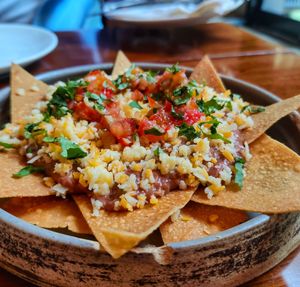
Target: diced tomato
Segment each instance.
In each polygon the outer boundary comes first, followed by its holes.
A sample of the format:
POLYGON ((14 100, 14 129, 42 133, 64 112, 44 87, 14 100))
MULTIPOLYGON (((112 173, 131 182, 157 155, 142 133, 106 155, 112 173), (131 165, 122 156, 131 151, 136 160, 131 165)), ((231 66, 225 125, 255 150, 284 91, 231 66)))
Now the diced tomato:
POLYGON ((147 97, 148 101, 148 102, 151 108, 154 108, 156 103, 154 99, 153 99, 149 96, 147 97))
POLYGON ((112 89, 108 88, 102 88, 104 89, 100 92, 103 93, 106 97, 107 99, 111 99, 113 97, 114 93, 112 89))
POLYGON ((88 82, 89 82, 87 89, 89 92, 94 93, 99 95, 101 93, 105 94, 107 98, 111 98, 113 95, 113 91, 115 88, 112 82, 106 77, 104 72, 99 70, 94 70, 89 73, 84 79, 88 82), (106 84, 105 88, 104 85, 104 81, 106 84))
POLYGON ((172 104, 168 101, 166 101, 164 106, 164 110, 168 113, 170 113, 172 108, 172 104))
POLYGON ((109 123, 109 129, 111 133, 115 136, 122 145, 128 145, 132 144, 132 136, 134 133, 136 129, 136 123, 134 119, 127 118, 125 119, 120 119, 109 123))
POLYGON ((78 102, 80 103, 74 102, 73 102, 68 105, 70 109, 71 109, 74 111, 74 115, 80 119, 82 120, 86 120, 90 122, 101 122, 103 118, 101 114, 99 112, 88 106, 83 102, 78 102))
POLYGON ((132 99, 136 101, 142 101, 144 96, 143 95, 139 90, 134 90, 132 94, 132 99))
POLYGON ((201 119, 199 118, 204 114, 202 113, 198 110, 194 109, 195 110, 186 110, 184 114, 184 123, 185 121, 188 125, 192 125, 201 119))
POLYGON ((155 122, 156 121, 151 121, 145 118, 139 124, 138 133, 141 138, 141 141, 143 141, 143 137, 144 138, 151 142, 155 142, 159 141, 163 139, 163 136, 158 136, 149 134, 145 134, 144 131, 147 130, 148 130, 156 126, 157 126, 155 122))

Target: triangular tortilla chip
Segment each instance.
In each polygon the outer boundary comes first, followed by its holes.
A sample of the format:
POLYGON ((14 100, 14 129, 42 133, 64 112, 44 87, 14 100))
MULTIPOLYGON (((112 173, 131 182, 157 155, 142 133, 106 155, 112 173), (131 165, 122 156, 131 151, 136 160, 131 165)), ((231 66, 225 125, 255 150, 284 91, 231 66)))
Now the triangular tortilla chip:
POLYGON ((46 94, 48 90, 48 85, 38 80, 26 71, 20 66, 16 64, 12 64, 11 69, 11 122, 15 123, 21 120, 26 115, 30 115, 32 110, 37 102, 42 100, 46 94))
POLYGON ((46 187, 43 182, 41 175, 31 175, 16 179, 11 176, 16 173, 25 166, 20 162, 20 155, 13 151, 2 151, 0 154, 0 164, 1 168, 0 173, 0 198, 15 197, 43 196, 52 195, 53 193, 50 188, 46 187))
POLYGON ((220 78, 217 73, 212 63, 207 55, 206 54, 203 58, 196 66, 190 77, 190 80, 194 80, 198 82, 198 83, 202 83, 202 81, 205 81, 206 85, 212 87, 218 92, 220 93, 225 92, 226 89, 220 78))
POLYGON ((131 65, 131 63, 124 53, 122 51, 118 51, 116 59, 114 64, 112 73, 112 77, 115 78, 119 75, 124 73, 131 65))
POLYGON ((47 197, 40 197, 18 198, 12 198, 5 202, 2 208, 8 212, 30 223, 46 228, 67 228, 76 233, 87 234, 91 234, 91 231, 75 203, 72 199, 64 199, 53 196, 47 197))
POLYGON ((89 198, 85 195, 78 195, 74 196, 75 201, 79 207, 83 215, 91 229, 94 235, 107 252, 111 254, 114 258, 120 257, 131 249, 155 230, 172 214, 177 210, 185 206, 190 199, 194 191, 174 191, 159 199, 158 204, 154 206, 147 206, 142 209, 137 209, 132 212, 110 212, 100 211, 100 215, 97 217, 92 216, 92 206, 89 198))
POLYGON ((203 205, 194 202, 190 202, 180 211, 180 217, 173 222, 170 218, 164 223, 160 227, 162 238, 165 244, 173 242, 178 242, 188 240, 196 239, 217 233, 233 227, 247 220, 248 216, 245 212, 221 207, 203 205))
POLYGON ((263 135, 249 146, 253 157, 246 165, 246 175, 242 190, 238 191, 232 187, 228 186, 226 191, 221 192, 209 200, 204 192, 200 190, 196 192, 192 198, 193 201, 209 205, 214 205, 243 210, 267 213, 284 213, 296 211, 300 211, 300 156, 282 144, 265 135, 263 135))
POLYGON ((243 131, 243 138, 245 142, 251 143, 260 136, 267 130, 275 123, 283 117, 300 108, 300 94, 291 98, 286 99, 266 107, 265 111, 257 114, 252 115, 254 122, 254 127, 250 129, 243 131))

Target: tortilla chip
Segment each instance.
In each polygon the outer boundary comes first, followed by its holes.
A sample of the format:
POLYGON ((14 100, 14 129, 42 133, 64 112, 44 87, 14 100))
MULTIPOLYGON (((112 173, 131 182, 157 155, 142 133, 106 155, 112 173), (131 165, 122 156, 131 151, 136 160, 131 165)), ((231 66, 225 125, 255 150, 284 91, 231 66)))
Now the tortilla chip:
POLYGON ((102 210, 100 211, 100 215, 97 217, 92 216, 93 209, 89 198, 84 195, 78 195, 74 196, 75 201, 79 207, 83 215, 91 229, 94 235, 107 252, 111 254, 112 257, 117 258, 126 253, 155 230, 172 214, 177 210, 185 206, 190 199, 194 191, 181 191, 179 192, 172 192, 161 198, 156 206, 147 206, 142 209, 137 209, 132 212, 106 212, 102 210))
POLYGON ((14 151, 2 151, 0 154, 0 166, 2 167, 0 171, 0 198, 15 197, 28 197, 43 196, 52 195, 53 193, 50 188, 45 186, 41 175, 32 175, 16 179, 11 176, 24 167, 24 165, 20 161, 20 155, 14 151))
POLYGON ((180 211, 180 217, 173 222, 170 218, 164 223, 160 227, 162 238, 165 244, 173 242, 177 242, 196 239, 217 233, 233 227, 247 220, 248 217, 246 213, 241 211, 220 207, 202 205, 194 202, 190 202, 180 211))
POLYGON ((131 63, 124 53, 122 51, 118 51, 116 59, 114 65, 112 73, 112 77, 115 78, 119 75, 124 73, 131 65, 131 63))
POLYGON ((209 200, 205 193, 200 190, 196 192, 192 198, 193 201, 209 205, 215 205, 230 208, 251 211, 266 213, 285 213, 289 212, 300 211, 300 156, 284 145, 265 135, 263 135, 250 145, 250 149, 253 157, 246 165, 246 176, 244 180, 244 184, 242 190, 238 191, 232 186, 228 186, 226 191, 221 192, 209 200))
POLYGON ((198 82, 199 83, 205 82, 207 86, 213 87, 217 92, 221 93, 226 91, 226 89, 220 78, 217 73, 211 61, 207 55, 206 54, 203 58, 196 66, 190 77, 190 80, 194 80, 198 82))
POLYGON ((12 63, 11 70, 11 122, 14 123, 19 122, 26 115, 30 115, 32 110, 37 102, 42 100, 46 93, 48 89, 48 85, 38 80, 26 71, 20 66, 12 63))
POLYGON ((19 198, 12 198, 5 202, 2 208, 13 215, 33 224, 46 228, 67 228, 76 233, 91 234, 91 231, 73 200, 69 199, 64 199, 53 196, 41 197, 19 198))
POLYGON ((265 111, 257 114, 252 115, 254 122, 254 127, 250 129, 243 131, 243 138, 245 142, 251 143, 260 136, 267 130, 275 123, 283 117, 300 108, 300 95, 295 96, 266 107, 265 111))

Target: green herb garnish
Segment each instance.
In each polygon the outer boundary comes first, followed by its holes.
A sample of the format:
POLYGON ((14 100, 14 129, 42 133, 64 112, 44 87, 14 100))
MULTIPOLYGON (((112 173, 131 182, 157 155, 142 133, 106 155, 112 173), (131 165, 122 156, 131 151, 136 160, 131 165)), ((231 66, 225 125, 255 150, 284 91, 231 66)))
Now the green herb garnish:
POLYGON ((173 74, 175 74, 179 72, 180 70, 179 65, 178 67, 178 63, 175 64, 170 67, 166 68, 166 71, 171 72, 173 74))
POLYGON ((139 109, 140 110, 144 108, 136 101, 132 101, 129 103, 129 107, 130 106, 133 108, 139 109))
POLYGON ((165 132, 156 127, 154 127, 147 130, 144 130, 145 135, 146 134, 149 134, 157 136, 161 136, 161 135, 165 134, 165 132))
POLYGON ((178 135, 180 136, 184 136, 190 141, 200 136, 200 133, 196 131, 194 127, 192 126, 190 126, 185 123, 184 123, 177 128, 179 128, 179 132, 178 135))
POLYGON ((171 114, 175 119, 182 120, 184 118, 182 113, 177 113, 174 108, 173 105, 171 109, 171 114))
POLYGON ((240 189, 243 187, 244 173, 244 168, 245 160, 241 158, 237 158, 235 161, 235 166, 234 164, 235 170, 235 175, 234 182, 238 185, 240 189))
POLYGON ((28 166, 27 166, 23 168, 18 172, 14 174, 13 173, 13 177, 18 178, 20 178, 28 175, 34 173, 39 172, 43 172, 44 170, 44 168, 43 167, 39 167, 30 165, 28 166))
POLYGON ((49 136, 45 137, 44 137, 43 141, 47 143, 52 143, 56 142, 60 143, 62 149, 61 156, 68 159, 73 159, 82 158, 87 156, 87 153, 84 151, 76 144, 64 137, 60 137, 56 138, 49 136))
POLYGON ((155 157, 156 155, 158 157, 161 152, 163 152, 163 150, 161 148, 157 147, 153 152, 155 157))
POLYGON ((12 144, 7 143, 3 142, 0 142, 0 146, 1 146, 7 149, 13 148, 16 147, 12 144))
POLYGON ((248 106, 244 106, 241 110, 241 114, 242 113, 246 111, 250 111, 248 112, 252 114, 263 112, 265 111, 265 107, 261 106, 256 106, 246 105, 248 106))
POLYGON ((33 138, 35 136, 42 134, 46 134, 46 130, 45 129, 41 129, 37 128, 40 123, 40 122, 36 123, 32 123, 25 125, 24 132, 24 136, 26 139, 33 138))
POLYGON ((215 96, 212 99, 206 102, 201 99, 196 102, 198 106, 200 111, 204 113, 206 114, 204 115, 209 115, 213 113, 218 110, 221 110, 224 106, 224 104, 219 103, 215 96))

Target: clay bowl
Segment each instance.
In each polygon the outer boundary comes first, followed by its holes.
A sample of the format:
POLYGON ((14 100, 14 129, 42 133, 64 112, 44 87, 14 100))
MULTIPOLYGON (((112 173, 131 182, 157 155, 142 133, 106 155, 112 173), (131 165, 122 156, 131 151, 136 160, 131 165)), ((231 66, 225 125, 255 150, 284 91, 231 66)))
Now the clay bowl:
MULTIPOLYGON (((248 221, 218 234, 195 240, 169 244, 173 251, 172 255, 164 261, 164 265, 157 263, 158 256, 149 253, 149 249, 141 247, 134 252, 130 252, 116 261, 111 256, 102 251, 98 244, 93 238, 87 239, 77 237, 73 235, 39 228, 23 221, 0 209, 0 266, 20 277, 41 286, 170 286, 236 286, 254 278, 267 271, 283 259, 300 244, 300 213, 293 213, 271 216, 250 213, 248 221)), ((225 85, 234 92, 240 94, 246 99, 254 103, 266 105, 279 100, 276 96, 258 87, 237 79, 222 76, 225 85)), ((271 136, 283 142, 299 153, 300 149, 300 143, 296 139, 299 132, 294 122, 289 116, 274 125, 270 132, 271 136)), ((39 79, 52 83, 85 74, 87 71, 98 68, 106 70, 111 70, 112 64, 73 67, 40 75, 39 79)), ((159 64, 143 64, 139 66, 152 69, 162 69, 166 66, 159 64)), ((8 97, 9 89, 0 92, 0 101, 8 97)), ((298 117, 295 113, 294 118, 298 117)))

